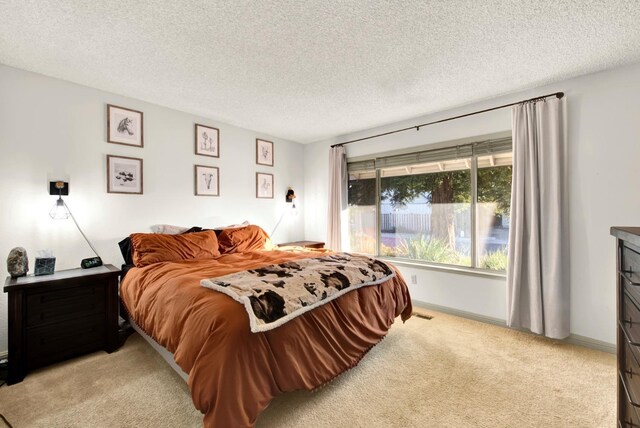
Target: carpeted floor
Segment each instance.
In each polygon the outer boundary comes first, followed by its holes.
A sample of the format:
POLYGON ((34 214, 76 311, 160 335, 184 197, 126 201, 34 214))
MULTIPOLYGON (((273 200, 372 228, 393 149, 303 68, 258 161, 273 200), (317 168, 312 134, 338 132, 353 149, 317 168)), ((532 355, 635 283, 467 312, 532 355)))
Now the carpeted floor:
MULTIPOLYGON (((616 361, 613 355, 543 339, 503 328, 434 312, 432 321, 414 317, 405 324, 397 321, 386 338, 364 358, 360 365, 317 392, 295 392, 276 398, 258 420, 257 428, 292 427, 565 427, 615 427, 616 361)), ((0 388, 0 411, 15 427, 201 427, 202 417, 193 407, 186 385, 139 335, 133 335, 119 351, 110 355, 100 352, 33 372, 20 384, 0 388)))

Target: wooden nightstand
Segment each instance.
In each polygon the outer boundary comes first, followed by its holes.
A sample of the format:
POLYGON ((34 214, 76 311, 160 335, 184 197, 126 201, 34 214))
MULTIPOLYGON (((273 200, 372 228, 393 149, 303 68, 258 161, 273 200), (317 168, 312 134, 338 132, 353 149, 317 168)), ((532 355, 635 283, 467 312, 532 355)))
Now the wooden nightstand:
POLYGON ((110 353, 118 348, 118 277, 121 271, 112 265, 104 265, 96 268, 63 270, 50 275, 21 277, 15 279, 7 278, 4 289, 8 294, 9 336, 9 368, 7 383, 11 385, 22 381, 29 370, 79 355, 102 349, 110 353))
POLYGON ((282 247, 283 246, 297 246, 301 247, 310 248, 320 249, 324 248, 325 243, 324 242, 316 241, 292 241, 294 242, 290 242, 278 244, 278 246, 282 247))

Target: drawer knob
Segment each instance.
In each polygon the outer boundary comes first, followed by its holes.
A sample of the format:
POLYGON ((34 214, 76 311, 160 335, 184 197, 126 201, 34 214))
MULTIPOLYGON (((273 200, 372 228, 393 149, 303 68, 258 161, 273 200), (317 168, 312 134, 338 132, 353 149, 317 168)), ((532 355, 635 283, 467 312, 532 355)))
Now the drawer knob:
POLYGON ((624 319, 623 322, 630 325, 630 326, 634 324, 633 320, 632 322, 632 317, 628 317, 630 318, 628 320, 624 319))
MULTIPOLYGON (((629 370, 625 370, 625 373, 629 375, 629 378, 632 378, 634 374, 633 370, 631 369, 627 369, 629 370)), ((637 374, 636 372, 635 374, 637 374)))

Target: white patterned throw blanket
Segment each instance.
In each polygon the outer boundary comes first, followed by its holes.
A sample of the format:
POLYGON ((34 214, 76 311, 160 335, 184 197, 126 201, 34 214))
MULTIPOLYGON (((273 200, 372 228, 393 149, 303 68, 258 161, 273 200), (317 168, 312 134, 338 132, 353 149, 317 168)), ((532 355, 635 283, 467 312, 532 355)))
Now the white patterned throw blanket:
POLYGON ((384 262, 361 255, 346 253, 337 253, 314 258, 296 260, 235 273, 215 278, 202 280, 200 285, 226 294, 244 305, 249 315, 251 331, 255 333, 273 329, 306 312, 360 287, 379 284, 395 276, 395 272, 384 262))

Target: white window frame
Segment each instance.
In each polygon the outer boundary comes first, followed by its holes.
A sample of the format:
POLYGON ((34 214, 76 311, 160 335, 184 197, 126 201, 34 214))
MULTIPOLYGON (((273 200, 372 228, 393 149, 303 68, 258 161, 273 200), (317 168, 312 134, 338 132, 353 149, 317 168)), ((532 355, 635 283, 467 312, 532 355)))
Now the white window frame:
MULTIPOLYGON (((380 256, 382 231, 381 188, 381 171, 388 167, 389 160, 401 156, 417 157, 421 155, 426 158, 434 154, 439 157, 438 152, 450 152, 454 148, 459 150, 463 145, 458 144, 448 144, 437 149, 408 152, 388 156, 379 155, 353 161, 349 159, 347 161, 350 166, 356 165, 361 170, 375 171, 376 235, 376 257, 386 260, 398 265, 421 269, 426 269, 493 278, 505 278, 507 273, 503 270, 494 270, 478 267, 477 231, 478 179, 478 158, 489 153, 506 153, 505 145, 507 138, 511 143, 511 136, 506 137, 485 139, 463 144, 470 147, 471 202, 470 206, 471 216, 471 266, 463 266, 397 257, 380 256)), ((453 160, 457 158, 453 156, 446 160, 453 160)))

